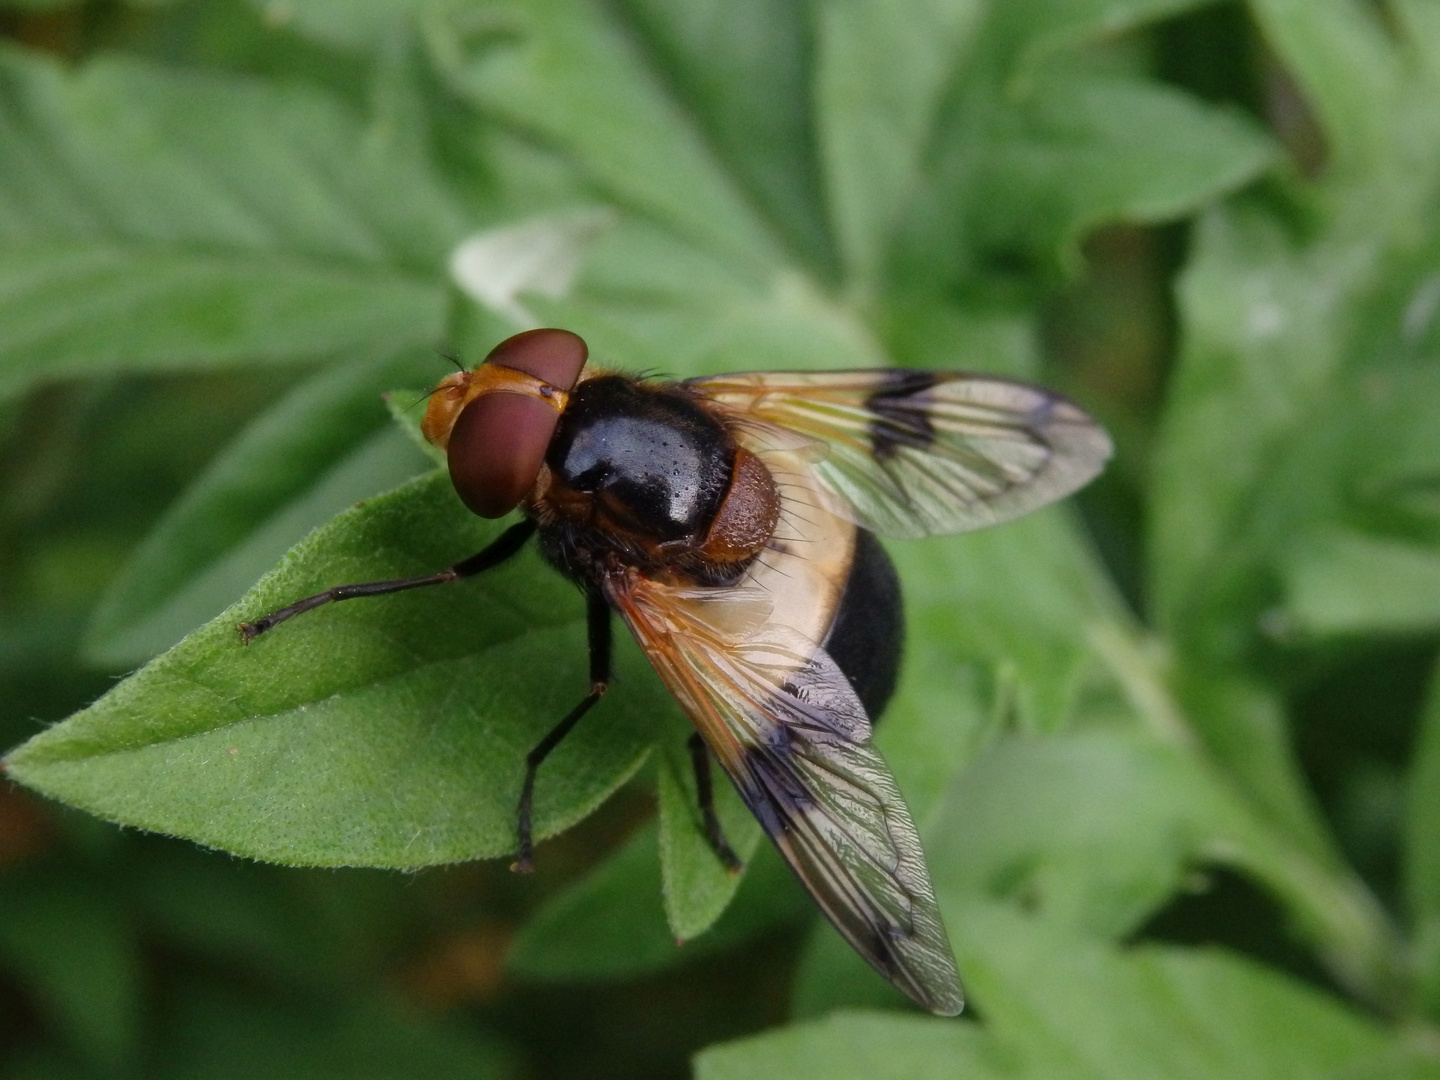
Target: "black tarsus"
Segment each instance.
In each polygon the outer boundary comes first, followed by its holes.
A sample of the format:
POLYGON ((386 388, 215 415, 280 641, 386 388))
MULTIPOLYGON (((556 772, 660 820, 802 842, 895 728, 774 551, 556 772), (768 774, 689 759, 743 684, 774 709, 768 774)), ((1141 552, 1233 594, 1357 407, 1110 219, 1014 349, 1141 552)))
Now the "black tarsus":
POLYGON ((689 737, 688 744, 696 782, 697 798, 706 839, 728 872, 736 875, 744 866, 726 840, 714 806, 709 749, 697 731, 689 737))
POLYGON ((595 589, 586 592, 587 610, 587 625, 590 677, 590 691, 526 756, 526 773, 517 810, 517 855, 511 869, 522 874, 533 871, 533 847, 532 820, 534 786, 540 765, 605 693, 611 677, 612 643, 611 611, 603 596, 595 589))
POLYGON ((512 526, 480 552, 437 573, 416 577, 339 586, 305 598, 253 621, 240 623, 241 640, 247 643, 285 620, 329 603, 361 597, 381 595, 432 585, 443 584, 474 576, 503 562, 513 556, 536 531, 536 525, 527 519, 512 526))

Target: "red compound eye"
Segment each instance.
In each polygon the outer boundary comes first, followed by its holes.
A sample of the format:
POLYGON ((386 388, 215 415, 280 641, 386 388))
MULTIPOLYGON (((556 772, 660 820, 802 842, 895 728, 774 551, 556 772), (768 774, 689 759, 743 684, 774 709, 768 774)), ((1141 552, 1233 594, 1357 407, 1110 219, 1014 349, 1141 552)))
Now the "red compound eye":
MULTIPOLYGON (((457 493, 469 509, 483 517, 500 517, 514 509, 534 485, 560 416, 554 404, 528 389, 499 387, 481 394, 465 405, 449 434, 447 453, 450 474, 457 493)), ((485 365, 492 364, 522 372, 567 393, 573 387, 588 356, 587 345, 579 336, 561 329, 538 329, 520 333, 498 344, 486 358, 485 365)))

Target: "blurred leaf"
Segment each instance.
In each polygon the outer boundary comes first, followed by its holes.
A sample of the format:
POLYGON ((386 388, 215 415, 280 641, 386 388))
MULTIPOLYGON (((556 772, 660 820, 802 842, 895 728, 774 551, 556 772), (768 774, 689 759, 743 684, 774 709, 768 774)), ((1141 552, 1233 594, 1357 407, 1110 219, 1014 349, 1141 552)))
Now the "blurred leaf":
POLYGON ((985 151, 964 190, 953 192, 954 204, 972 216, 966 223, 985 250, 1018 254, 1043 265, 1059 254, 1070 269, 1079 262, 1078 243, 1086 232, 1107 221, 1150 223, 1171 220, 1256 177, 1275 161, 1276 147, 1249 121, 1238 114, 1200 105, 1188 96, 1142 80, 1072 67, 1052 59, 1033 77, 1027 93, 1011 108, 981 107, 991 126, 978 140, 985 151))
POLYGON ((268 985, 287 984, 309 991, 351 991, 393 962, 394 952, 403 938, 401 895, 415 892, 415 879, 374 872, 305 872, 239 860, 180 844, 153 844, 129 855, 125 888, 149 940, 245 971, 268 985))
POLYGON ((1163 745, 1144 733, 1086 732, 1059 738, 1002 740, 957 778, 932 825, 936 838, 928 851, 940 895, 1004 900, 1070 932, 1115 939, 1135 931, 1177 891, 1195 865, 1223 865, 1241 870, 1286 905, 1296 929, 1358 985, 1390 991, 1396 973, 1366 968, 1394 944, 1371 936, 1387 928, 1382 913, 1349 870, 1312 860, 1265 815, 1257 814, 1194 747, 1163 745))
POLYGON ((956 67, 964 64, 984 8, 973 0, 899 3, 894 0, 866 0, 822 5, 817 9, 817 65, 815 89, 820 140, 832 226, 849 278, 868 292, 874 291, 885 253, 901 214, 922 181, 922 167, 931 148, 936 115, 956 67))
MULTIPOLYGON (((1017 73, 1001 59, 1012 49, 1025 50, 1025 43, 1005 40, 1012 27, 998 14, 974 47, 977 62, 956 85, 936 121, 929 183, 918 191, 895 241, 891 276, 915 289, 935 290, 939 281, 956 280, 972 292, 993 291, 1008 278, 1019 283, 1079 269, 1079 242, 1086 231, 1108 221, 1155 222, 1174 219, 1253 179, 1274 162, 1276 148, 1252 122, 1233 112, 1204 105, 1189 96, 1132 74, 1117 73, 1088 51, 1047 55, 1043 66, 1017 73)), ((1135 12, 1116 11, 1120 23, 1135 12)), ((1031 30, 1027 17, 1015 22, 1031 30)))
MULTIPOLYGON (((39 735, 6 759, 12 778, 115 821, 184 836, 250 856, 293 864, 411 866, 507 854, 514 846, 514 812, 527 753, 584 692, 583 606, 570 587, 526 555, 472 582, 324 609, 241 646, 235 624, 333 584, 430 572, 479 549, 496 531, 462 509, 445 475, 432 474, 346 512, 303 542, 241 602, 72 719, 39 735)), ((677 712, 633 647, 619 649, 625 704, 616 693, 547 761, 536 791, 536 834, 547 836, 586 815, 642 763, 661 717, 677 712)))
POLYGON ((1076 933, 1117 940, 1134 931, 1176 890, 1194 862, 1245 825, 1184 751, 1131 735, 1088 733, 1047 739, 1010 737, 991 745, 954 784, 930 827, 935 838, 927 848, 938 891, 947 896, 977 896, 1014 903, 1076 933))
POLYGON ((1326 257, 1296 253, 1278 225, 1252 208, 1211 212, 1197 231, 1195 251, 1180 281, 1180 304, 1187 331, 1158 450, 1154 496, 1155 540, 1151 550, 1155 618, 1182 649, 1230 661, 1253 628, 1244 623, 1266 599, 1253 575, 1254 546, 1246 535, 1247 518, 1266 509, 1255 497, 1265 472, 1275 465, 1277 449, 1336 365, 1334 294, 1350 284, 1336 279, 1348 269, 1339 252, 1326 257), (1323 290, 1314 278, 1322 273, 1327 278, 1323 290))
POLYGON ((1422 1046, 1407 1046, 1402 1043, 1362 1058, 1328 1075, 1327 1080, 1440 1080, 1440 1063, 1432 1049, 1422 1046))
POLYGON ((1238 781, 1241 791, 1252 801, 1262 817, 1287 832, 1288 837, 1322 865, 1334 869, 1342 863, 1313 793, 1302 775, 1290 742, 1280 693, 1259 680, 1203 667, 1193 669, 1181 667, 1173 673, 1171 684, 1178 701, 1202 738, 1206 749, 1238 781))
POLYGON ((622 202, 735 259, 743 266, 771 261, 775 254, 774 241, 708 147, 694 119, 674 100, 629 31, 603 9, 580 0, 562 0, 557 4, 509 3, 490 8, 482 25, 467 38, 463 27, 430 24, 430 41, 441 65, 456 87, 496 114, 540 134, 575 157, 594 180, 622 202))
POLYGON ((533 915, 515 939, 506 961, 510 971, 527 978, 576 980, 622 977, 667 966, 674 961, 678 945, 668 928, 662 901, 656 825, 650 824, 636 831, 618 850, 579 881, 552 897, 533 915))
POLYGON ((1152 565, 1156 618, 1186 651, 1225 662, 1253 642, 1259 615, 1280 599, 1273 563, 1287 555, 1299 529, 1330 531, 1342 514, 1371 529, 1380 525, 1374 504, 1425 494, 1440 455, 1433 438, 1437 231, 1434 194, 1440 166, 1436 135, 1440 84, 1392 56, 1396 43, 1381 39, 1367 9, 1338 1, 1306 6, 1260 3, 1264 23, 1313 95, 1333 138, 1376 144, 1335 170, 1290 210, 1257 202, 1206 215, 1179 288, 1183 343, 1157 458, 1152 565), (1407 492, 1386 456, 1397 451, 1409 457, 1422 448, 1419 491, 1407 492), (1352 80, 1348 65, 1377 47, 1387 57, 1362 64, 1396 86, 1389 92, 1352 80), (1354 116, 1342 98, 1363 106, 1364 117, 1354 116), (1348 124, 1374 130, 1359 136, 1348 124))
POLYGON ((784 272, 769 284, 759 283, 724 258, 637 219, 625 217, 596 241, 573 293, 560 302, 532 296, 530 306, 552 324, 572 327, 589 341, 593 363, 673 377, 762 368, 819 369, 884 365, 888 360, 872 329, 858 316, 801 273, 784 272))
POLYGON ((196 72, 177 73, 124 60, 94 61, 73 75, 45 60, 7 50, 0 58, 0 235, 8 251, 0 289, 0 389, 10 393, 37 377, 123 369, 159 369, 309 359, 353 350, 371 356, 437 340, 444 315, 438 275, 448 249, 474 225, 414 156, 392 154, 384 138, 315 92, 196 72))
MULTIPOLYGON (((1395 972, 1369 968, 1394 945, 1372 936, 1386 924, 1357 880, 1346 871, 1312 861, 1266 818, 1258 816, 1195 749, 1158 742, 1150 732, 1093 731, 1046 738, 1008 736, 992 745, 955 778, 943 802, 925 823, 926 853, 941 903, 1006 902, 1070 934, 1115 940, 1135 931, 1177 891, 1196 864, 1226 865, 1248 874, 1286 906, 1297 927, 1341 972, 1362 987, 1393 993, 1395 972)), ((882 1004, 890 997, 860 979, 863 966, 827 934, 814 937, 797 982, 797 1010, 810 1015, 835 1005, 882 1004)))
POLYGON ((1435 626, 1440 596, 1440 379, 1440 344, 1434 319, 1440 279, 1428 275, 1415 285, 1416 268, 1406 265, 1386 280, 1380 294, 1359 308, 1365 322, 1352 365, 1360 369, 1336 380, 1314 412, 1309 431, 1297 438, 1261 495, 1276 505, 1262 541, 1276 549, 1282 599, 1279 607, 1261 616, 1266 630, 1282 639, 1367 633, 1412 634, 1435 626), (1405 290, 1401 296, 1386 295, 1398 284, 1405 290))
MULTIPOLYGON (((1295 78, 1325 130, 1328 151, 1340 171, 1371 174, 1386 172, 1398 164, 1397 154, 1426 153, 1426 147, 1403 147, 1396 139, 1398 122, 1418 118, 1415 99, 1406 101, 1405 66, 1376 9, 1348 0, 1324 0, 1311 4, 1298 4, 1284 0, 1252 0, 1249 6, 1272 47, 1295 78)), ((1389 208, 1377 206, 1374 210, 1383 214, 1389 208)))
MULTIPOLYGON (((1005 526, 958 537, 888 545, 910 588, 910 637, 929 673, 939 669, 954 695, 956 680, 977 660, 991 666, 1014 694, 1014 718, 1027 729, 1054 731, 1066 725, 1083 676, 1097 664, 1091 638, 1097 627, 1122 618, 1117 598, 1065 510, 1051 509, 1005 526)), ((958 709, 972 724, 987 719, 985 715, 958 709)))
MULTIPOLYGON (((703 934, 723 913, 741 884, 743 873, 732 873, 725 867, 704 834, 689 755, 682 741, 669 742, 659 761, 659 847, 663 876, 663 891, 667 920, 674 937, 682 943, 703 934)), ((711 774, 714 805, 723 833, 736 856, 746 865, 752 859, 763 836, 760 827, 712 757, 711 774)))
POLYGON ((1024 1076, 1011 1057, 998 1050, 993 1039, 976 1024, 878 1013, 842 1011, 820 1020, 705 1049, 694 1058, 696 1080, 766 1080, 771 1077, 804 1080, 947 1080, 956 1077, 978 1080, 1024 1076))
POLYGON ((1145 946, 1123 950, 1075 939, 1044 922, 986 905, 966 906, 948 917, 961 965, 986 1026, 1000 1043, 1022 1057, 1035 1076, 1148 1077, 1318 1078, 1383 1047, 1386 1039, 1373 1022, 1312 989, 1241 958, 1216 950, 1145 946))
MULTIPOLYGON (((1071 62, 1048 65, 1019 91, 1008 83, 1012 70, 993 56, 1005 44, 1023 51, 1025 35, 1046 25, 999 18, 982 33, 989 52, 968 68, 980 10, 965 2, 891 11, 881 2, 824 7, 815 28, 814 118, 798 100, 757 112, 750 102, 759 89, 720 71, 720 60, 694 43, 703 24, 708 40, 749 58, 764 51, 774 66, 759 85, 793 87, 805 71, 787 20, 751 21, 743 37, 737 27, 751 12, 682 17, 653 5, 631 8, 640 31, 622 46, 628 20, 575 2, 553 10, 516 2, 470 35, 432 25, 431 44, 461 91, 512 119, 543 131, 619 200, 740 267, 765 291, 783 264, 772 238, 739 203, 745 188, 769 209, 791 204, 806 187, 823 193, 856 299, 886 291, 879 278, 901 224, 909 220, 905 277, 936 279, 954 267, 980 265, 996 247, 1020 243, 1025 257, 1045 264, 1095 222, 1117 218, 1146 221, 1173 218, 1258 174, 1273 161, 1274 147, 1252 123, 1142 80, 1107 77, 1071 62), (779 127, 789 134, 788 144, 762 138, 779 127), (612 116, 630 123, 613 131, 612 116), (735 134, 745 116, 745 139, 735 134)), ((1057 15, 1062 37, 1080 40, 1163 14, 1178 4, 1137 4, 1057 15)), ((793 249, 811 258, 820 250, 814 227, 795 217, 788 224, 793 249)), ((828 278, 827 264, 811 262, 810 271, 828 278)))
MULTIPOLYGON (((1337 867, 1339 858, 1299 771, 1275 690, 1243 671, 1268 648, 1323 633, 1404 632, 1430 625, 1426 566, 1440 537, 1432 504, 1438 451, 1434 440, 1435 260, 1440 244, 1434 222, 1440 155, 1436 153, 1437 82, 1419 65, 1408 36, 1417 24, 1397 20, 1383 33, 1364 5, 1339 2, 1306 5, 1264 2, 1253 5, 1267 37, 1316 109, 1333 156, 1330 170, 1307 188, 1295 182, 1203 217, 1178 287, 1182 345, 1157 446, 1151 501, 1150 581, 1154 620, 1173 645, 1175 696, 1209 749, 1259 807, 1273 814, 1321 867, 1337 867)), ((1394 1000, 1395 949, 1379 926, 1368 935, 1380 950, 1362 965, 1379 976, 1366 993, 1394 1000)))
POLYGON ((1080 44, 1114 38, 1134 29, 1206 4, 1210 0, 1034 0, 1023 7, 1008 5, 998 6, 993 13, 995 47, 1015 61, 1018 79, 1027 78, 1042 64, 1052 59, 1055 52, 1080 44))
POLYGON ((1422 715, 1408 781, 1404 843, 1405 900, 1418 945, 1415 959, 1421 1002, 1432 1017, 1440 1018, 1440 672, 1432 678, 1429 694, 1422 715))
MULTIPOLYGON (((868 1008, 898 1011, 913 1009, 913 1004, 895 987, 866 964, 827 921, 814 925, 808 936, 793 984, 790 1003, 792 1015, 799 1019, 819 1017, 838 1010, 868 1008)), ((962 969, 962 986, 967 994, 966 1009, 974 1010, 962 969)))
POLYGON ((399 379, 434 365, 433 355, 407 354, 364 364, 342 364, 310 379, 252 422, 172 506, 109 589, 94 613, 86 644, 87 657, 102 665, 125 666, 158 654, 237 599, 301 537, 359 499, 379 493, 425 470, 426 460, 390 431, 366 439, 388 419, 378 395, 399 379))
POLYGON ((516 937, 507 964, 515 974, 534 979, 577 981, 634 977, 706 956, 781 925, 796 922, 814 913, 814 907, 778 856, 768 845, 756 848, 734 901, 708 932, 679 944, 661 901, 661 870, 657 825, 650 824, 637 831, 619 850, 579 881, 545 903, 516 937))
POLYGON ((1050 923, 982 903, 950 906, 946 918, 982 1024, 875 1014, 837 1013, 831 1019, 707 1051, 697 1061, 698 1075, 708 1080, 732 1076, 955 1076, 957 1066, 967 1075, 1084 1080, 1166 1077, 1323 1078, 1387 1050, 1385 1037, 1372 1022, 1303 985, 1222 951, 1147 947, 1121 949, 1074 937, 1050 923))
POLYGON ((142 1023, 140 954, 133 933, 112 898, 85 888, 83 881, 32 874, 8 876, 0 888, 0 962, 36 1000, 45 1022, 53 1024, 81 1057, 97 1065, 117 1070, 133 1059, 140 1040, 142 1023))
POLYGON ((248 0, 269 23, 291 28, 335 47, 350 49, 376 49, 397 32, 409 18, 426 5, 426 0, 289 0, 248 0))
POLYGON ((1295 621, 1286 628, 1319 634, 1420 632, 1440 627, 1440 547, 1398 543, 1338 530, 1309 536, 1297 548, 1285 567, 1288 616, 1295 621))
POLYGON ((512 1055, 496 1040, 479 1031, 439 1024, 403 1011, 393 1003, 360 999, 341 1003, 318 1000, 257 1002, 216 986, 192 985, 175 994, 163 1019, 166 1056, 155 1075, 163 1080, 239 1080, 280 1077, 298 1080, 328 1080, 339 1075, 364 1080, 404 1080, 421 1074, 477 1080, 497 1080, 518 1075, 512 1055))
POLYGON ((786 241, 793 258, 827 277, 834 260, 824 222, 812 105, 808 91, 811 78, 810 13, 802 6, 780 0, 754 0, 681 4, 662 0, 632 0, 617 8, 645 46, 669 92, 693 115, 693 123, 749 201, 765 216, 767 226, 786 241))

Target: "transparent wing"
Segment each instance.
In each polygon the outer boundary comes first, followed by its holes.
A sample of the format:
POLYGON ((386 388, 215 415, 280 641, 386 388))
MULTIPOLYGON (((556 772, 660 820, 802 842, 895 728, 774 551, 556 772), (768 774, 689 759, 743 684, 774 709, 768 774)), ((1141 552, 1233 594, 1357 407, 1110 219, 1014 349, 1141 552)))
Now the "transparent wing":
POLYGON ((1084 411, 1063 397, 1031 384, 987 376, 894 369, 829 373, 752 373, 692 379, 686 385, 724 408, 738 435, 754 449, 796 448, 793 434, 813 442, 811 468, 832 499, 833 509, 873 532, 903 538, 967 531, 1008 520, 1072 493, 1097 475, 1112 452, 1109 437, 1084 411))
POLYGON ((716 590, 666 587, 632 572, 607 584, 608 596, 784 858, 835 927, 872 966, 923 1007, 943 1015, 956 1015, 964 1004, 956 966, 936 904, 918 835, 889 768, 870 743, 871 723, 844 674, 824 650, 785 625, 766 591, 756 587, 716 590))

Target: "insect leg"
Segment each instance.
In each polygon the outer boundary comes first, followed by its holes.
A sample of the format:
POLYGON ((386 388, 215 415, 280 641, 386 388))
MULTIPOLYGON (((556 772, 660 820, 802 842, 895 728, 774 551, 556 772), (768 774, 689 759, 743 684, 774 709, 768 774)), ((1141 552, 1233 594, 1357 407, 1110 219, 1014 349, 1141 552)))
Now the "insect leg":
POLYGON ((725 838, 714 805, 710 755, 708 748, 698 732, 691 735, 688 742, 696 784, 698 803, 707 840, 717 856, 728 871, 733 874, 738 873, 744 866, 725 838))
POLYGON ((339 586, 303 599, 253 621, 239 624, 242 640, 247 643, 287 619, 328 603, 360 597, 382 595, 424 586, 448 583, 470 577, 495 566, 514 555, 535 532, 536 525, 527 519, 512 526, 480 552, 437 573, 416 577, 339 586))
POLYGON ((517 872, 528 873, 533 869, 532 815, 534 787, 538 769, 545 759, 606 692, 611 674, 612 633, 610 608, 597 590, 586 593, 587 603, 587 621, 590 679, 590 691, 527 755, 525 777, 517 811, 517 856, 511 868, 517 872))

